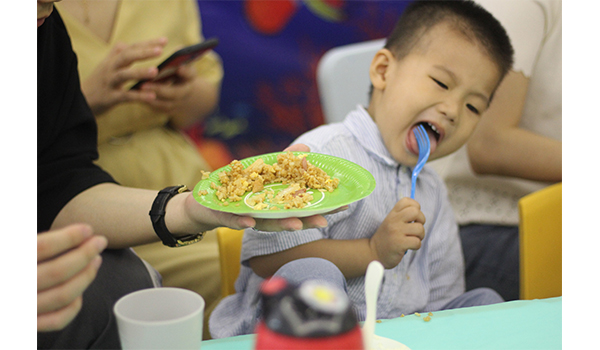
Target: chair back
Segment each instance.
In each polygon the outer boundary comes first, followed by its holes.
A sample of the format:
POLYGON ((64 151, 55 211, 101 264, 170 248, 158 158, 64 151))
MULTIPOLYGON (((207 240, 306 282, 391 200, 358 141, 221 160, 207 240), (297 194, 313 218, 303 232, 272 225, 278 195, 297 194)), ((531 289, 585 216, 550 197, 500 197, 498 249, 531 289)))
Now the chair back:
POLYGON ((244 231, 242 230, 236 230, 224 227, 221 227, 216 230, 219 249, 221 284, 221 292, 223 297, 236 293, 234 285, 239 273, 241 261, 240 262, 243 235, 244 231))
POLYGON ((520 299, 535 299, 562 296, 562 183, 558 183, 520 198, 519 205, 520 220, 519 227, 520 259, 520 299))
POLYGON ((347 113, 356 108, 357 103, 368 107, 370 85, 369 68, 375 53, 384 46, 386 39, 380 39, 331 48, 319 61, 317 69, 317 82, 325 123, 341 122, 347 113))

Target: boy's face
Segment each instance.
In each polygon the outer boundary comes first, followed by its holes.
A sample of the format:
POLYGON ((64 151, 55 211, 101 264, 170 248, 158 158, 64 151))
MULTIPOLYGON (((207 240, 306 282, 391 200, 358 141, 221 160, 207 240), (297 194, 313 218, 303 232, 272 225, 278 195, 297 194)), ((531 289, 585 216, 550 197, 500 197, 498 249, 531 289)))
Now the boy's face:
POLYGON ((442 23, 430 29, 419 41, 408 55, 398 61, 388 50, 380 50, 372 62, 370 73, 374 89, 370 105, 368 110, 378 127, 388 150, 397 162, 411 166, 416 164, 418 157, 418 146, 413 130, 420 124, 424 124, 429 136, 431 145, 430 160, 436 159, 452 153, 461 147, 472 133, 480 118, 481 113, 486 110, 493 92, 499 83, 500 73, 495 63, 477 46, 447 25, 442 23))

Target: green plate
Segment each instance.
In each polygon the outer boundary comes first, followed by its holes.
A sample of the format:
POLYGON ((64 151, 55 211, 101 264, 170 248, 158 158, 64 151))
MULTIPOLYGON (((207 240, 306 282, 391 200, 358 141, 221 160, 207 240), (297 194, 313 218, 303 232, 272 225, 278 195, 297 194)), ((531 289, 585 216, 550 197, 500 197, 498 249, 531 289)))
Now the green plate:
MULTIPOLYGON (((339 179, 339 186, 332 192, 321 192, 317 190, 307 190, 315 198, 303 208, 272 210, 255 210, 246 204, 246 200, 254 193, 247 191, 242 200, 237 202, 231 202, 225 207, 217 197, 216 192, 210 185, 213 181, 217 186, 221 185, 218 174, 224 171, 230 171, 232 167, 228 165, 212 172, 208 178, 199 182, 193 190, 193 196, 200 204, 214 210, 232 213, 257 218, 277 219, 291 217, 303 217, 326 213, 359 200, 371 194, 375 187, 375 179, 365 168, 342 158, 317 153, 293 152, 296 156, 304 154, 309 162, 326 172, 330 177, 339 179), (198 193, 204 189, 208 192, 205 196, 198 193)), ((284 152, 277 152, 248 158, 240 161, 245 168, 255 162, 258 158, 262 158, 265 163, 271 165, 277 163, 277 155, 284 152)), ((284 189, 289 185, 275 184, 265 185, 265 189, 273 189, 276 193, 280 190, 284 189)))

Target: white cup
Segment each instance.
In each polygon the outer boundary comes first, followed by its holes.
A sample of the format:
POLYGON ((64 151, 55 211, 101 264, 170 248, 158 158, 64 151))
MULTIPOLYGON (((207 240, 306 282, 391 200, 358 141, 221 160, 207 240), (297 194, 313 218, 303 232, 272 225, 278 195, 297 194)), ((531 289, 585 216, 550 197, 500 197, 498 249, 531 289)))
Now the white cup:
POLYGON ((189 290, 178 288, 164 287, 140 290, 121 297, 113 307, 115 312, 122 349, 190 349, 199 350, 202 339, 203 323, 203 316, 205 305, 204 299, 198 294, 189 290))

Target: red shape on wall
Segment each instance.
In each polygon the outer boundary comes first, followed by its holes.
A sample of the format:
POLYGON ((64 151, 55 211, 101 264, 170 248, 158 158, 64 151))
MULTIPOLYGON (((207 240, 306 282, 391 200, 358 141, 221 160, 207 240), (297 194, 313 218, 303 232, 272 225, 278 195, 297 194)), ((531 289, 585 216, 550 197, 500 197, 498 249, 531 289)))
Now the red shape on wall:
POLYGON ((258 32, 269 35, 275 34, 282 30, 297 10, 298 6, 295 1, 292 0, 284 1, 245 0, 244 7, 246 17, 252 27, 258 32))

